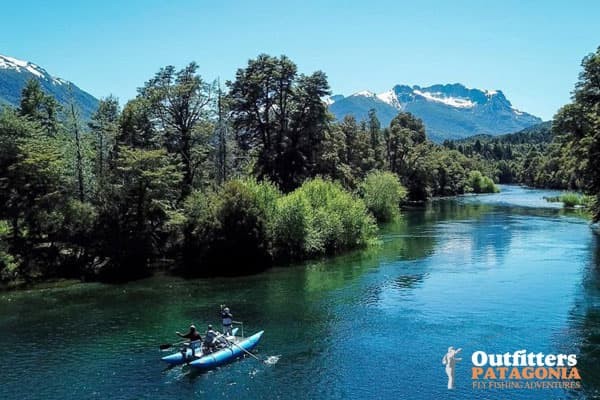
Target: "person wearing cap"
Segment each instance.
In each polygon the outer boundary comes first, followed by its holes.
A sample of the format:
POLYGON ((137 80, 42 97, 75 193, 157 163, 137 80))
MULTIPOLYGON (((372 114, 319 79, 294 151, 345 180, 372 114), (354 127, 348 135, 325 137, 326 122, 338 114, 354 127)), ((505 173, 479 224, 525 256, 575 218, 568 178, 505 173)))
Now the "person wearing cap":
POLYGON ((450 346, 447 353, 443 357, 442 362, 445 366, 445 370, 448 377, 448 389, 455 389, 455 368, 456 362, 463 360, 457 357, 458 353, 460 353, 462 349, 454 349, 453 346, 450 346))
POLYGON ((205 348, 210 352, 214 351, 216 349, 217 343, 217 338, 218 334, 217 333, 213 328, 213 326, 209 324, 206 333, 204 341, 205 348))
POLYGON ((180 337, 189 340, 184 346, 183 352, 187 346, 192 349, 192 357, 196 356, 195 355, 195 351, 197 346, 203 340, 200 334, 196 329, 195 325, 191 324, 189 330, 186 334, 182 334, 178 331, 175 333, 180 337))
POLYGON ((225 306, 226 307, 222 308, 221 314, 223 329, 223 334, 227 336, 231 336, 232 334, 232 330, 233 316, 230 312, 229 308, 225 306))

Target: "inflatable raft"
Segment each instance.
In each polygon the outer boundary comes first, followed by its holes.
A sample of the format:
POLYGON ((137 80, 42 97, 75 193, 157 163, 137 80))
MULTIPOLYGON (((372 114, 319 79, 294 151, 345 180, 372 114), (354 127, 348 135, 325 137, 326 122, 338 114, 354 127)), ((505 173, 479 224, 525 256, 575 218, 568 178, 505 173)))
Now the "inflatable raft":
POLYGON ((252 350, 259 342, 264 332, 263 330, 249 337, 239 340, 232 341, 232 343, 227 347, 201 357, 189 363, 190 366, 196 369, 203 370, 208 370, 229 362, 239 357, 252 350))
MULTIPOLYGON (((202 354, 201 343, 191 343, 194 348, 194 352, 190 347, 186 347, 182 350, 169 355, 162 358, 163 361, 171 365, 177 365, 187 363, 194 368, 202 370, 212 369, 213 368, 231 361, 239 357, 252 350, 259 342, 264 332, 263 330, 247 338, 242 338, 235 336, 227 336, 227 342, 229 343, 226 347, 209 354, 202 354)), ((237 329, 233 329, 233 334, 237 333, 237 329)))

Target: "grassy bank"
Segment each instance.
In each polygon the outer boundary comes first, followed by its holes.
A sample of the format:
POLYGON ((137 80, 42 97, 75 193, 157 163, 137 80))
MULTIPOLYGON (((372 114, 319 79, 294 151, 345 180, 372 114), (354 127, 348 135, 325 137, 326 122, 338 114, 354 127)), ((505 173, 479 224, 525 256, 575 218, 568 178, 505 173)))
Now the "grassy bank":
POLYGON ((593 200, 591 196, 589 196, 574 192, 566 192, 558 196, 546 197, 543 198, 548 202, 561 202, 565 208, 574 208, 581 207, 590 208, 593 200))

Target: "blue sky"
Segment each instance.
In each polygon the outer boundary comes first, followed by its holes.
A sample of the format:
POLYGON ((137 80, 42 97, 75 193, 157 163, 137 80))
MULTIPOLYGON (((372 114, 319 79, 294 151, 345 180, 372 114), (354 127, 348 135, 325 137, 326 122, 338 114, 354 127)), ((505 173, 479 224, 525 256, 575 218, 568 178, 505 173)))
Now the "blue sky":
POLYGON ((326 71, 333 92, 347 94, 366 89, 381 93, 398 83, 423 85, 461 82, 469 87, 503 90, 516 107, 548 119, 569 99, 583 56, 600 46, 600 1, 459 1, 359 1, 300 1, 248 0, 194 1, 190 0, 54 1, 3 2, 0 28, 0 53, 35 62, 53 74, 70 80, 99 98, 113 93, 123 102, 135 95, 136 89, 162 66, 170 64, 180 67, 192 60, 199 62, 201 75, 207 79, 231 79, 237 69, 261 52, 275 55, 286 54, 306 73, 319 69, 326 71))

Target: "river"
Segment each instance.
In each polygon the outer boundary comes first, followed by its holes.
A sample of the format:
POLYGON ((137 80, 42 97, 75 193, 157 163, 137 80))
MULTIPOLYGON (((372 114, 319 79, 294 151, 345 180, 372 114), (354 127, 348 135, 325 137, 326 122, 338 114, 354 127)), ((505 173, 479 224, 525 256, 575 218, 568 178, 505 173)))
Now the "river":
POLYGON ((556 193, 503 185, 500 194, 443 199, 404 212, 401 220, 382 228, 380 246, 332 258, 269 271, 243 278, 192 280, 161 276, 122 285, 88 283, 59 288, 27 290, 0 293, 0 399, 299 399, 592 398, 600 394, 600 260, 598 241, 585 219, 541 198, 556 193), (278 361, 267 366, 249 357, 207 373, 196 373, 187 367, 165 368, 157 345, 177 340, 173 332, 186 330, 191 321, 203 328, 208 323, 218 324, 219 304, 228 303, 236 319, 244 321, 245 334, 266 330, 256 354, 262 358, 278 356, 278 361), (475 391, 472 387, 470 354, 478 350, 497 354, 520 349, 548 353, 577 353, 584 390, 572 391, 559 389, 475 391), (450 345, 463 348, 463 360, 456 364, 456 390, 446 390, 447 380, 441 360, 450 345))

